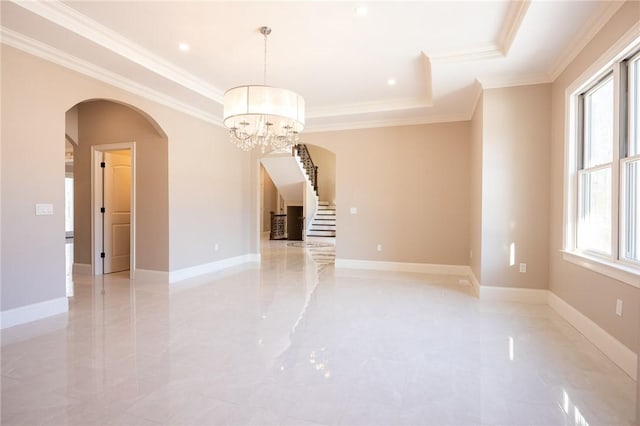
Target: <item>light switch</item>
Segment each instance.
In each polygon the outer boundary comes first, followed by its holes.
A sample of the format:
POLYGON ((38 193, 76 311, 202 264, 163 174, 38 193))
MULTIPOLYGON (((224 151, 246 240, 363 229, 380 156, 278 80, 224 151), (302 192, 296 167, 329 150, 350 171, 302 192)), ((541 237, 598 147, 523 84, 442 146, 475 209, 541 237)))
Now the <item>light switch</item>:
POLYGON ((42 215, 53 215, 53 204, 46 203, 39 203, 35 205, 35 213, 37 216, 42 215))
POLYGON ((356 215, 358 211, 357 208, 358 207, 351 207, 350 210, 350 214, 352 215, 356 215))

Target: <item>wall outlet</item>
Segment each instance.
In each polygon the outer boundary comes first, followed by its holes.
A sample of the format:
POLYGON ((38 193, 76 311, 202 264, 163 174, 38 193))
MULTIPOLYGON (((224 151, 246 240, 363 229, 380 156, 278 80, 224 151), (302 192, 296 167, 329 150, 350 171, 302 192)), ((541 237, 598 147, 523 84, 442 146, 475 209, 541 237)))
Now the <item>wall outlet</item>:
POLYGON ((522 273, 526 273, 527 269, 527 264, 525 263, 520 263, 519 266, 519 272, 522 273))
POLYGON ((380 252, 382 251, 382 244, 377 244, 377 251, 380 252))
POLYGON ((622 317, 623 303, 623 301, 619 299, 617 299, 616 306, 616 315, 622 317))
POLYGON ((35 215, 39 216, 40 215, 53 215, 53 204, 49 204, 49 203, 45 204, 39 203, 35 205, 35 215))
POLYGON ((353 215, 357 215, 358 211, 357 207, 351 207, 350 210, 350 214, 353 215))
POLYGON ((214 245, 214 251, 218 251, 219 249, 219 245, 220 244, 216 243, 214 245))

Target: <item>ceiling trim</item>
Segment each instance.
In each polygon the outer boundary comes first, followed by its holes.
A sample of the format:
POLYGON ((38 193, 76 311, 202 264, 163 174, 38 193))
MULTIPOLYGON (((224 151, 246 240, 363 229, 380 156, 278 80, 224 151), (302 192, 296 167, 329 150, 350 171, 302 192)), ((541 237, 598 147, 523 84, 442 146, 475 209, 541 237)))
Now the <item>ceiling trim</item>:
POLYGON ((551 81, 555 81, 583 49, 604 26, 622 6, 625 3, 621 2, 612 1, 603 3, 592 15, 588 22, 583 26, 581 30, 567 46, 551 68, 549 73, 551 81))
POLYGON ((498 44, 500 47, 501 52, 503 56, 507 56, 518 32, 531 3, 531 0, 524 0, 522 1, 517 1, 511 2, 507 15, 498 38, 498 44))
POLYGON ((36 1, 28 1, 10 0, 15 4, 62 27, 123 57, 165 78, 221 104, 223 103, 223 92, 197 77, 183 70, 123 36, 73 9, 58 0, 36 1))
POLYGON ((516 76, 509 76, 502 78, 495 78, 477 79, 480 83, 483 89, 491 89, 521 86, 540 84, 551 83, 552 81, 548 74, 544 73, 535 74, 516 76))
POLYGON ((495 58, 502 57, 503 55, 499 46, 493 43, 490 43, 462 49, 454 49, 443 51, 422 52, 433 62, 445 63, 450 62, 461 62, 495 58))
POLYGON ((301 136, 302 139, 305 133, 313 133, 329 131, 335 131, 352 130, 374 128, 386 127, 405 126, 442 123, 464 121, 469 121, 470 117, 466 114, 453 114, 433 116, 418 118, 406 118, 382 120, 377 120, 352 122, 341 124, 309 125, 301 136))
POLYGON ((135 82, 118 74, 112 72, 50 46, 16 32, 7 28, 0 26, 0 38, 2 43, 82 74, 158 103, 215 125, 223 126, 221 118, 160 92, 135 82))
POLYGON ((423 64, 423 68, 425 75, 425 84, 426 90, 424 98, 425 103, 431 106, 433 105, 433 83, 431 62, 428 56, 423 52, 421 54, 423 64))
POLYGON ((307 118, 316 118, 337 117, 341 116, 382 112, 405 110, 432 107, 432 102, 426 102, 422 99, 414 98, 405 98, 407 99, 383 100, 366 102, 331 106, 319 107, 308 109, 306 115, 307 118))
POLYGON ((474 115, 477 108, 477 106, 480 100, 484 90, 482 85, 478 79, 477 78, 474 82, 474 87, 475 91, 473 95, 473 101, 471 104, 471 108, 468 114, 469 120, 472 120, 473 116, 474 115))
POLYGON ((482 44, 464 49, 455 49, 440 51, 423 52, 423 54, 428 56, 431 61, 444 62, 458 62, 488 59, 503 57, 507 56, 512 45, 529 8, 531 0, 523 0, 521 1, 514 1, 510 5, 500 31, 497 42, 482 44))

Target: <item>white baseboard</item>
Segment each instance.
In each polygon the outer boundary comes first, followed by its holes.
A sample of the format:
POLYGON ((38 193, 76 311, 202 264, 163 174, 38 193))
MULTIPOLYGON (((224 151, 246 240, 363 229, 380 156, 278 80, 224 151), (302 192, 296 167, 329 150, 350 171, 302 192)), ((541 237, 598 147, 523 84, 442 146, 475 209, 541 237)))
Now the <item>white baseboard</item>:
POLYGON ((482 286, 469 266, 467 272, 474 288, 475 292, 479 299, 483 300, 500 301, 506 301, 522 303, 541 304, 548 304, 548 298, 549 290, 545 289, 538 289, 507 287, 482 286))
POLYGON ((74 263, 72 267, 72 272, 73 274, 82 275, 92 275, 92 268, 91 264, 86 264, 74 263))
POLYGON ((470 266, 468 266, 468 268, 467 273, 469 277, 475 293, 478 298, 480 298, 480 292, 481 286, 474 273, 470 266))
POLYGON ((243 255, 212 262, 205 264, 195 266, 168 272, 168 280, 170 284, 185 280, 191 278, 210 273, 219 271, 226 268, 246 263, 256 262, 260 262, 260 254, 246 254, 248 255, 243 255))
POLYGON ((335 268, 352 269, 373 270, 403 272, 407 272, 446 275, 468 275, 469 268, 465 265, 449 265, 433 264, 411 263, 360 260, 348 259, 336 259, 335 264, 335 268))
POLYGON ((608 333, 590 319, 559 297, 553 293, 549 292, 548 302, 549 306, 587 338, 592 343, 632 378, 637 381, 637 355, 630 349, 608 333))
POLYGON ((68 312, 68 301, 67 297, 63 297, 54 299, 4 311, 0 312, 0 329, 3 329, 45 318, 51 316, 66 313, 68 312))

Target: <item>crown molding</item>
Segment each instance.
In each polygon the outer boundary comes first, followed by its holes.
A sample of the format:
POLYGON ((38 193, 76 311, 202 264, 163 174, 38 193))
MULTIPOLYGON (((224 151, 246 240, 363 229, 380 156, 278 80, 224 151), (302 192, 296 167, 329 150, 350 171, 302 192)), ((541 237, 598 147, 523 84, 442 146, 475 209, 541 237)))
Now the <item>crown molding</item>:
POLYGON ((496 58, 504 56, 499 45, 493 43, 489 43, 463 49, 454 49, 443 51, 430 51, 432 52, 423 51, 422 53, 428 57, 431 62, 443 63, 454 62, 460 62, 480 60, 496 58))
POLYGON ((478 102, 480 101, 483 91, 483 87, 479 80, 477 78, 474 82, 474 87, 475 91, 473 95, 473 101, 472 101, 470 110, 468 114, 469 119, 470 121, 473 117, 477 108, 478 102))
POLYGON ((424 98, 425 103, 430 104, 428 105, 433 105, 433 86, 431 59, 422 51, 421 55, 423 67, 425 78, 426 92, 424 98))
POLYGON ((431 102, 426 102, 422 99, 414 98, 404 98, 406 99, 382 100, 358 103, 313 108, 308 110, 306 114, 306 119, 334 117, 338 117, 348 115, 364 114, 380 112, 399 111, 413 109, 425 108, 433 106, 431 102))
POLYGON ((496 78, 476 79, 481 85, 483 90, 510 87, 532 85, 549 83, 553 82, 546 73, 540 73, 536 74, 515 76, 509 76, 502 78, 496 78))
POLYGON ((442 62, 461 62, 506 57, 525 17, 532 0, 524 0, 511 2, 501 29, 496 43, 487 43, 464 49, 454 49, 446 51, 439 51, 423 52, 431 61, 442 62))
POLYGON ((40 1, 42 0, 29 1, 9 0, 17 5, 62 27, 125 58, 163 77, 195 92, 220 104, 223 104, 223 92, 197 77, 183 70, 123 36, 73 9, 58 0, 40 1))
POLYGON ((610 1, 612 2, 604 2, 597 11, 592 14, 592 16, 575 38, 570 42, 551 68, 549 73, 551 81, 555 81, 584 48, 593 38, 606 24, 621 7, 625 2, 610 1))
POLYGON ((160 92, 135 82, 127 78, 97 66, 89 62, 66 53, 60 50, 28 37, 7 28, 0 26, 0 39, 2 43, 53 63, 80 73, 163 105, 218 126, 222 126, 221 118, 160 92))
POLYGON ((510 50, 512 44, 517 34, 531 3, 531 0, 523 0, 521 1, 517 1, 511 2, 509 9, 498 38, 498 45, 500 46, 500 50, 503 56, 507 56, 510 50))
POLYGON ((365 120, 357 122, 351 122, 339 124, 310 125, 305 129, 304 133, 315 133, 329 131, 338 131, 375 128, 431 124, 464 121, 469 121, 470 117, 466 114, 451 114, 427 116, 418 118, 404 118, 384 120, 365 120))

